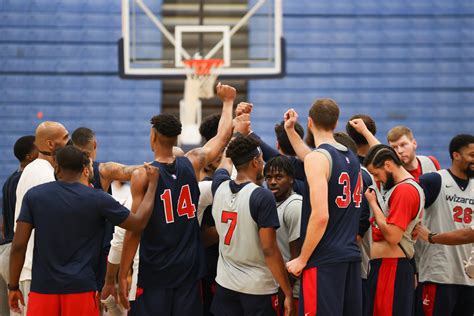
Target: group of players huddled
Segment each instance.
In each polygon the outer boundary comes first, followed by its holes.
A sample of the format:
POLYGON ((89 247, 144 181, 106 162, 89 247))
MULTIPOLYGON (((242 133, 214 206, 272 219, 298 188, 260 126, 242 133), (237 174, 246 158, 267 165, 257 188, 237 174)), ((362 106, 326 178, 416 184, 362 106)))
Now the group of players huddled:
POLYGON ((223 103, 222 112, 203 121, 200 131, 206 141, 203 146, 185 153, 175 145, 183 127, 174 115, 161 114, 151 118, 150 143, 154 158, 152 162, 134 166, 96 161, 97 141, 93 131, 85 127, 77 128, 70 137, 66 128, 58 122, 41 122, 34 136, 21 137, 16 143, 13 150, 21 165, 8 179, 3 188, 4 244, 0 245, 0 315, 14 314, 51 316, 96 315, 107 312, 111 315, 255 315, 474 315, 474 273, 471 251, 474 235, 472 212, 474 205, 474 137, 471 133, 454 136, 448 145, 452 165, 443 171, 435 157, 415 155, 417 144, 410 129, 403 126, 392 127, 387 136, 388 145, 380 144, 376 137, 376 124, 369 115, 354 115, 346 124, 346 133, 334 131, 339 117, 339 106, 331 99, 317 99, 309 109, 306 139, 296 111, 289 109, 275 128, 277 143, 274 149, 251 130, 252 103, 240 103, 234 108, 236 91, 232 86, 217 84, 216 91, 223 103), (130 196, 121 200, 110 195, 112 181, 130 182, 130 196))

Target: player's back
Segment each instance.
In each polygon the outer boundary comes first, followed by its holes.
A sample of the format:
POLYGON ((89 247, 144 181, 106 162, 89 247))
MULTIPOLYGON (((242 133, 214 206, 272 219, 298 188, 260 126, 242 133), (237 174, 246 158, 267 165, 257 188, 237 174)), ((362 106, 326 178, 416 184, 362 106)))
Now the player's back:
MULTIPOLYGON (((219 257, 216 281, 219 285, 237 292, 257 295, 272 294, 276 292, 278 288, 271 273, 266 264, 259 236, 259 225, 252 216, 250 202, 252 194, 257 190, 262 191, 266 190, 253 183, 246 184, 237 192, 233 192, 231 188, 231 180, 221 183, 215 193, 212 212, 219 237, 219 257)), ((266 193, 271 195, 270 191, 266 193)))
MULTIPOLYGON (((353 262, 360 261, 360 253, 356 241, 356 236, 359 228, 360 210, 360 205, 362 201, 362 180, 359 161, 355 154, 340 144, 321 144, 317 150, 324 154, 330 162, 330 176, 328 182, 328 208, 329 218, 326 230, 321 240, 310 258, 308 262, 308 267, 344 262, 353 262)), ((308 184, 306 182, 306 190, 303 200, 303 210, 302 217, 301 236, 305 237, 308 222, 311 212, 311 208, 308 184)))
POLYGON ((174 163, 166 165, 155 161, 151 164, 160 169, 160 176, 156 193, 153 212, 149 221, 142 234, 140 246, 140 262, 138 282, 139 287, 150 287, 173 288, 178 287, 183 284, 194 282, 203 277, 205 271, 204 254, 200 239, 199 226, 196 215, 199 194, 199 188, 191 162, 186 157, 177 157, 174 163))

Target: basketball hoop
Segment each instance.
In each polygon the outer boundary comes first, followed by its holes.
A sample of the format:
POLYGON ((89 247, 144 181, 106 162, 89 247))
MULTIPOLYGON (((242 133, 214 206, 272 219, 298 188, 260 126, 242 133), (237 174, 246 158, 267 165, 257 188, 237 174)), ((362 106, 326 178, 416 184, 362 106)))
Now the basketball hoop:
POLYGON ((208 99, 214 97, 214 88, 215 82, 218 76, 218 70, 224 63, 224 59, 189 59, 183 61, 187 69, 186 76, 187 77, 186 86, 188 89, 187 93, 191 93, 192 97, 204 99, 208 99))

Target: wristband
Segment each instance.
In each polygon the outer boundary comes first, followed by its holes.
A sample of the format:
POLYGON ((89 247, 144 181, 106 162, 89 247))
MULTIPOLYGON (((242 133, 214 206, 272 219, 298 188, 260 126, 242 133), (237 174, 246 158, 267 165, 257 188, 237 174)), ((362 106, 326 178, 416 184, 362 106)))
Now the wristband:
POLYGON ((7 284, 7 287, 9 291, 18 291, 19 289, 19 285, 13 286, 9 284, 7 284))
POLYGON ((428 239, 429 243, 434 244, 435 244, 435 243, 432 238, 438 234, 436 233, 429 233, 428 235, 428 239))

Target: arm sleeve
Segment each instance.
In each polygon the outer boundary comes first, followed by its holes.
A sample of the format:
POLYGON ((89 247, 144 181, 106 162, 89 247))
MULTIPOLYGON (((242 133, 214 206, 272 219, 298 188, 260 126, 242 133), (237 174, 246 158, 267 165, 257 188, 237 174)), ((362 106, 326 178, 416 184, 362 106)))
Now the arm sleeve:
POLYGON ((103 191, 96 190, 100 200, 99 207, 99 211, 108 221, 114 225, 119 225, 129 216, 130 212, 127 208, 122 205, 111 196, 103 191))
POLYGON ((425 195, 425 209, 432 205, 437 198, 439 194, 441 189, 441 185, 442 181, 440 173, 432 172, 434 173, 429 173, 422 175, 419 179, 420 186, 422 187, 425 195))
POLYGON ((215 170, 214 176, 212 182, 211 191, 212 189, 212 196, 214 196, 218 188, 222 183, 231 179, 229 174, 228 171, 222 168, 215 170))
POLYGON ((19 215, 17 221, 25 222, 30 223, 34 226, 34 220, 31 208, 31 193, 27 192, 24 197, 21 206, 20 214, 19 215))
POLYGON ((302 198, 298 198, 291 201, 287 206, 283 217, 286 227, 288 228, 289 242, 292 242, 300 238, 301 215, 302 211, 302 198))
POLYGON ((263 158, 265 162, 272 158, 280 155, 280 153, 275 149, 270 146, 262 140, 259 136, 254 133, 253 133, 249 135, 249 136, 256 140, 260 143, 260 147, 262 151, 263 157, 263 158))
POLYGON ((259 228, 264 227, 268 228, 271 227, 277 228, 280 226, 276 204, 273 194, 269 190, 259 187, 252 192, 250 199, 250 209, 251 215, 254 220, 259 228))
POLYGON ((417 214, 420 202, 420 197, 417 189, 412 185, 407 183, 403 183, 398 186, 392 193, 389 200, 389 215, 387 218, 387 223, 395 225, 405 231, 408 226, 410 222, 417 214))
POLYGON ((122 228, 118 226, 115 226, 113 237, 111 241, 111 247, 108 256, 108 261, 113 264, 120 264, 121 257, 125 233, 125 229, 122 228))
POLYGON ((441 168, 439 161, 433 156, 428 156, 428 158, 432 161, 435 166, 436 170, 440 170, 441 168))
POLYGON ((369 222, 370 214, 370 209, 366 198, 365 197, 364 193, 367 189, 369 186, 373 184, 372 180, 370 176, 365 170, 361 169, 363 179, 363 183, 362 200, 360 208, 361 214, 360 213, 359 228, 358 235, 362 237, 363 237, 370 226, 370 220, 369 222))

